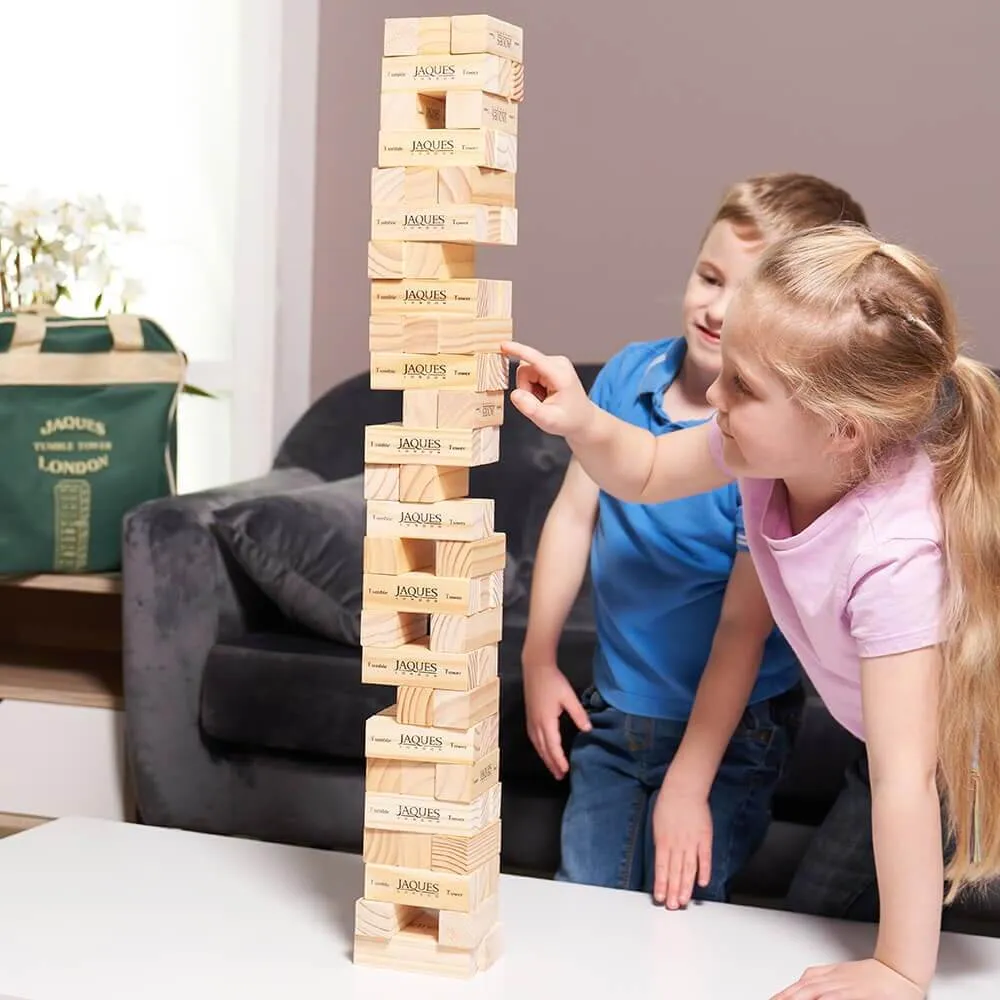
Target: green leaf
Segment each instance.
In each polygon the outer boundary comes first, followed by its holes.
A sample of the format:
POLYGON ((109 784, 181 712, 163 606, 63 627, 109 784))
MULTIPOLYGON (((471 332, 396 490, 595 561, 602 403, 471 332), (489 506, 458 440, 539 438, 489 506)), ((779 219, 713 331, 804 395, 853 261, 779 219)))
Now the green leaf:
POLYGON ((190 384, 185 384, 182 391, 187 394, 202 398, 212 399, 214 400, 219 398, 217 396, 205 390, 190 384))
POLYGON ((99 310, 103 301, 104 293, 102 290, 96 297, 94 303, 94 307, 93 307, 95 311, 99 310))

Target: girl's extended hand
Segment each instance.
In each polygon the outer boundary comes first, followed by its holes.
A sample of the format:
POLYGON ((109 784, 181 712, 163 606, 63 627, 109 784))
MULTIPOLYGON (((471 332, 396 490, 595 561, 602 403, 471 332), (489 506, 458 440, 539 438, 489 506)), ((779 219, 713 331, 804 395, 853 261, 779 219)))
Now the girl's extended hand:
POLYGON ((922 1000, 926 996, 924 989, 875 959, 817 967, 807 970, 798 981, 772 998, 772 1000, 859 1000, 922 1000))
POLYGON ((671 910, 687 906, 691 900, 695 882, 701 887, 708 886, 711 876, 713 825, 707 796, 675 789, 668 780, 661 786, 652 817, 654 852, 654 902, 663 904, 671 910))
POLYGON ((585 431, 597 408, 589 399, 571 362, 566 357, 548 356, 526 345, 515 342, 507 342, 501 346, 504 354, 520 362, 516 370, 516 387, 510 394, 511 403, 544 432, 565 437, 574 437, 585 431))

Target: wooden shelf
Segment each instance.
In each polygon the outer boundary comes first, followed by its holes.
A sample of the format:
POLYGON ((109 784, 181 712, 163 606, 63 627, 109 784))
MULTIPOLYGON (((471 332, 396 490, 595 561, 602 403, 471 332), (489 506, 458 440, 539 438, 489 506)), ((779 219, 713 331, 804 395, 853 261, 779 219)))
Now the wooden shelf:
POLYGON ((0 586, 78 593, 107 594, 121 594, 121 574, 86 574, 82 575, 60 574, 32 574, 18 576, 0 575, 0 586))
POLYGON ((124 706, 121 661, 120 654, 88 651, 75 651, 0 644, 0 700, 5 699, 121 710, 124 706))

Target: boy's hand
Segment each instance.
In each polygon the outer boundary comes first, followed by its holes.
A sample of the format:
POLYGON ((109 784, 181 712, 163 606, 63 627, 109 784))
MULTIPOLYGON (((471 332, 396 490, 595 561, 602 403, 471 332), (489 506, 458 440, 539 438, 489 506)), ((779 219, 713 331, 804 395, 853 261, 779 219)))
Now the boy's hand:
POLYGON ((516 371, 516 387, 510 394, 511 403, 543 431, 565 437, 579 435, 587 426, 592 418, 596 408, 587 395, 571 362, 566 357, 548 356, 528 346, 515 342, 507 342, 502 345, 503 353, 519 361, 516 371))
POLYGON ((686 906, 691 900, 696 877, 699 886, 705 887, 711 879, 711 868, 713 825, 707 796, 697 792, 678 789, 665 781, 659 793, 652 817, 654 852, 654 901, 672 909, 686 906))
POLYGON ((540 757, 557 780, 563 779, 568 770, 568 762, 563 750, 559 725, 562 712, 567 712, 580 730, 589 731, 592 727, 587 713, 566 677, 554 662, 544 662, 540 661, 523 670, 523 677, 528 736, 540 757))
POLYGON ((852 1000, 923 1000, 926 994, 924 989, 875 959, 809 968, 798 981, 770 999, 773 1000, 852 1000))

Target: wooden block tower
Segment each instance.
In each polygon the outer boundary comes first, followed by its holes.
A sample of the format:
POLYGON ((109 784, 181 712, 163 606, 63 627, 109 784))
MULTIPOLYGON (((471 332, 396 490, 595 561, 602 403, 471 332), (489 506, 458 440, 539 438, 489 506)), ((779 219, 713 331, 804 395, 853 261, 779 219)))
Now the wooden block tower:
POLYGON ((378 160, 371 181, 372 223, 369 246, 371 387, 402 392, 401 420, 365 429, 365 494, 367 505, 362 611, 363 681, 397 687, 394 705, 367 720, 363 896, 356 903, 354 958, 356 963, 469 977, 493 964, 502 950, 498 897, 501 840, 498 647, 502 631, 505 535, 495 529, 493 499, 470 497, 470 467, 498 462, 509 366, 499 347, 512 338, 512 283, 477 273, 477 246, 517 244, 515 189, 519 108, 523 95, 523 31, 486 14, 387 19, 382 60, 378 160))

